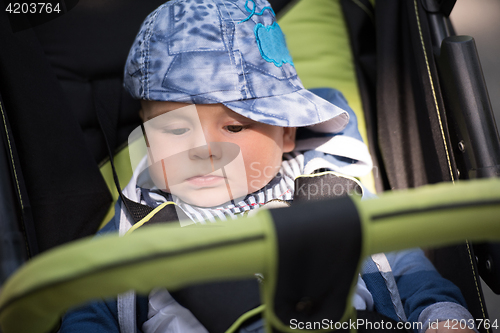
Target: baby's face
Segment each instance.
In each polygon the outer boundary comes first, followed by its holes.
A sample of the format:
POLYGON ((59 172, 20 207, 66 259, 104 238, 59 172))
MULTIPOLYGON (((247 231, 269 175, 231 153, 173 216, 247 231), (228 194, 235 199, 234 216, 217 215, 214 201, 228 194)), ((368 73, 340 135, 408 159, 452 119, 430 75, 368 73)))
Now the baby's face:
POLYGON ((190 204, 205 207, 217 206, 234 199, 240 198, 265 186, 277 173, 281 165, 283 153, 294 149, 295 128, 286 128, 269 125, 251 120, 238 114, 221 104, 204 104, 192 105, 172 102, 142 101, 141 116, 143 120, 148 146, 150 167, 149 172, 156 186, 165 191, 173 194, 190 204))

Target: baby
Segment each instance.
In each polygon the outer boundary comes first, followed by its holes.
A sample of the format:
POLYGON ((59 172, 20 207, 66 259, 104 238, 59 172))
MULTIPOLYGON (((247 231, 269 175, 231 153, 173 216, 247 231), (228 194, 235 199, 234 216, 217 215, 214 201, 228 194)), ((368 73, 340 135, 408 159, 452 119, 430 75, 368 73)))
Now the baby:
MULTIPOLYGON (((340 93, 332 89, 319 89, 315 94, 305 89, 298 77, 273 11, 266 0, 172 0, 161 6, 146 18, 130 51, 125 70, 124 85, 134 98, 141 100, 143 125, 138 131, 149 154, 136 164, 132 179, 123 192, 125 198, 117 203, 115 217, 101 232, 119 230, 122 235, 148 223, 154 214, 176 207, 174 219, 186 223, 205 223, 237 216, 272 202, 286 204, 300 195, 294 184, 297 177, 323 174, 343 179, 340 173, 350 176, 359 176, 371 170, 371 160, 358 132, 355 117, 340 93), (144 207, 142 215, 130 212, 138 206, 144 207)), ((359 310, 375 310, 394 320, 424 323, 419 331, 438 329, 428 324, 437 320, 470 318, 458 289, 447 281, 441 278, 418 249, 385 256, 381 254, 368 259, 352 303, 359 310), (419 279, 397 279, 390 273, 377 271, 380 262, 391 264, 394 275, 412 273, 419 279), (389 295, 389 306, 383 298, 389 295)), ((67 314, 62 323, 61 332, 131 332, 136 330, 147 332, 208 332, 202 323, 187 309, 182 306, 164 289, 156 289, 145 299, 136 297, 134 293, 119 295, 118 300, 95 302, 67 314)), ((360 184, 351 177, 344 177, 365 193, 360 184)), ((261 331, 262 325, 254 326, 246 332, 261 331)), ((328 193, 322 197, 336 196, 328 193)))

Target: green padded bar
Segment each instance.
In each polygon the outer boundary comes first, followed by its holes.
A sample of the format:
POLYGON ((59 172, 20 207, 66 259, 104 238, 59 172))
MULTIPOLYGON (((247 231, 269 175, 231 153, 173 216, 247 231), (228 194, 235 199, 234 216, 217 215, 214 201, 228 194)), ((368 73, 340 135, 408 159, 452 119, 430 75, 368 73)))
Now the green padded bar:
MULTIPOLYGON (((500 211, 500 178, 475 181, 466 181, 425 186, 415 189, 385 192, 376 199, 360 201, 356 197, 352 197, 358 208, 363 230, 363 238, 362 258, 375 253, 388 252, 417 247, 437 247, 460 243, 466 240, 475 242, 488 241, 494 241, 500 239, 500 224, 498 218, 500 211)), ((281 322, 268 306, 265 311, 269 333, 271 325, 283 332, 298 332, 285 323, 281 322)), ((271 305, 274 294, 276 274, 274 265, 269 277, 266 277, 267 284, 264 290, 264 298, 271 305)), ((346 309, 340 322, 347 321, 355 315, 350 309, 346 309)), ((351 286, 350 295, 352 295, 355 281, 351 286)), ((331 214, 336 219, 338 215, 331 214)))
POLYGON ((68 308, 91 299, 103 297, 112 297, 126 290, 134 289, 139 293, 148 294, 152 286, 164 286, 171 290, 201 282, 225 279, 234 279, 251 276, 256 272, 265 272, 266 257, 272 257, 273 250, 267 247, 274 241, 267 239, 273 235, 268 213, 264 211, 254 223, 233 223, 236 227, 222 223, 214 225, 189 227, 182 228, 172 224, 148 227, 123 237, 109 235, 91 239, 83 239, 41 254, 17 272, 13 276, 4 286, 0 299, 0 331, 4 333, 15 332, 48 332, 56 326, 60 318, 68 308), (164 281, 167 275, 170 281, 164 281))
MULTIPOLYGON (((81 240, 46 252, 33 259, 14 274, 3 287, 0 297, 0 328, 3 333, 20 332, 47 332, 54 327, 65 310, 80 303, 99 297, 108 297, 133 289, 143 294, 157 286, 164 286, 171 290, 199 282, 250 277, 257 272, 262 273, 272 281, 276 270, 278 256, 271 214, 267 211, 260 211, 255 216, 236 221, 220 222, 214 225, 182 228, 168 224, 145 228, 125 237, 103 236, 96 239, 81 240)), ((362 257, 375 253, 386 252, 419 246, 442 246, 467 240, 474 241, 487 241, 500 240, 500 179, 485 179, 472 181, 434 185, 411 190, 387 193, 376 199, 361 201, 353 199, 361 219, 363 234, 362 257)), ((294 331, 278 321, 272 314, 268 314, 269 323, 286 331, 294 331)), ((307 209, 307 205, 284 208, 284 210, 307 209)))
MULTIPOLYGON (((101 224, 100 228, 102 228, 107 222, 111 220, 115 213, 114 208, 115 202, 118 200, 119 196, 117 189, 114 182, 113 173, 110 161, 109 160, 100 166, 100 171, 105 181, 112 196, 113 200, 108 211, 101 224)), ((130 159, 128 153, 129 151, 127 146, 114 156, 114 162, 121 188, 122 187, 126 186, 132 176, 132 172, 130 164, 130 159)))
MULTIPOLYGON (((292 56, 296 70, 305 87, 309 89, 313 88, 328 87, 335 88, 343 93, 358 119, 358 128, 364 141, 367 142, 366 127, 353 59, 348 33, 339 0, 300 0, 278 20, 280 26, 286 37, 287 45, 292 56)), ((364 185, 371 191, 376 193, 372 173, 360 178, 364 185)))
POLYGON ((500 208, 500 178, 475 181, 459 181, 454 183, 443 183, 435 185, 427 185, 416 189, 391 191, 383 196, 384 200, 366 200, 361 203, 359 211, 364 221, 368 222, 369 243, 367 247, 370 254, 416 247, 434 247, 450 245, 467 239, 471 241, 490 240, 497 239, 500 234, 499 212, 500 208))

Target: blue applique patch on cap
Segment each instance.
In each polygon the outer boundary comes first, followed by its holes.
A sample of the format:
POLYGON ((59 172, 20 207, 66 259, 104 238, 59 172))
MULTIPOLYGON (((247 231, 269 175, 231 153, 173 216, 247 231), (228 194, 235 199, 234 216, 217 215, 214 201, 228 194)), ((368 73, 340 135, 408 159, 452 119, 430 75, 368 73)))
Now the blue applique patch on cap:
MULTIPOLYGON (((294 66, 291 55, 290 55, 286 45, 285 39, 281 29, 275 21, 271 26, 259 23, 255 25, 254 32, 257 44, 262 58, 268 62, 272 62, 275 66, 280 67, 285 63, 288 63, 294 66)), ((274 17, 276 15, 271 7, 264 7, 260 12, 256 13, 256 3, 252 0, 247 0, 245 4, 245 9, 250 13, 248 17, 238 23, 242 23, 247 21, 254 15, 262 16, 268 9, 274 17), (252 2, 254 8, 250 9, 248 6, 248 2, 252 2)))
POLYGON ((286 46, 285 39, 281 29, 276 22, 269 26, 265 26, 259 23, 255 26, 254 30, 257 42, 261 56, 268 62, 273 62, 277 67, 281 67, 285 63, 293 64, 292 58, 286 46))

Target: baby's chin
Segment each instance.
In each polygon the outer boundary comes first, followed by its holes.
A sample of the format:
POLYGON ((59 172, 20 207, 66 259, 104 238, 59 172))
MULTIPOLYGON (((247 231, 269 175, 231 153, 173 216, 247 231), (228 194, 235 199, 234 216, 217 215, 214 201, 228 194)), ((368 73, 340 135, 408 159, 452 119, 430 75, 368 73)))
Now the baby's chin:
MULTIPOLYGON (((203 208, 214 208, 223 206, 227 204, 231 203, 231 199, 227 198, 223 199, 215 198, 202 198, 204 199, 185 197, 179 196, 180 199, 184 202, 188 204, 193 206, 197 206, 203 208)), ((238 202, 245 198, 243 197, 245 196, 238 198, 236 198, 235 202, 238 202)))
POLYGON ((204 189, 199 189, 195 191, 191 191, 182 193, 175 193, 176 191, 171 193, 187 204, 204 208, 214 208, 219 207, 232 202, 238 202, 244 199, 248 192, 246 191, 233 194, 236 196, 229 195, 229 194, 226 188, 222 189, 211 189, 208 188, 204 189))

